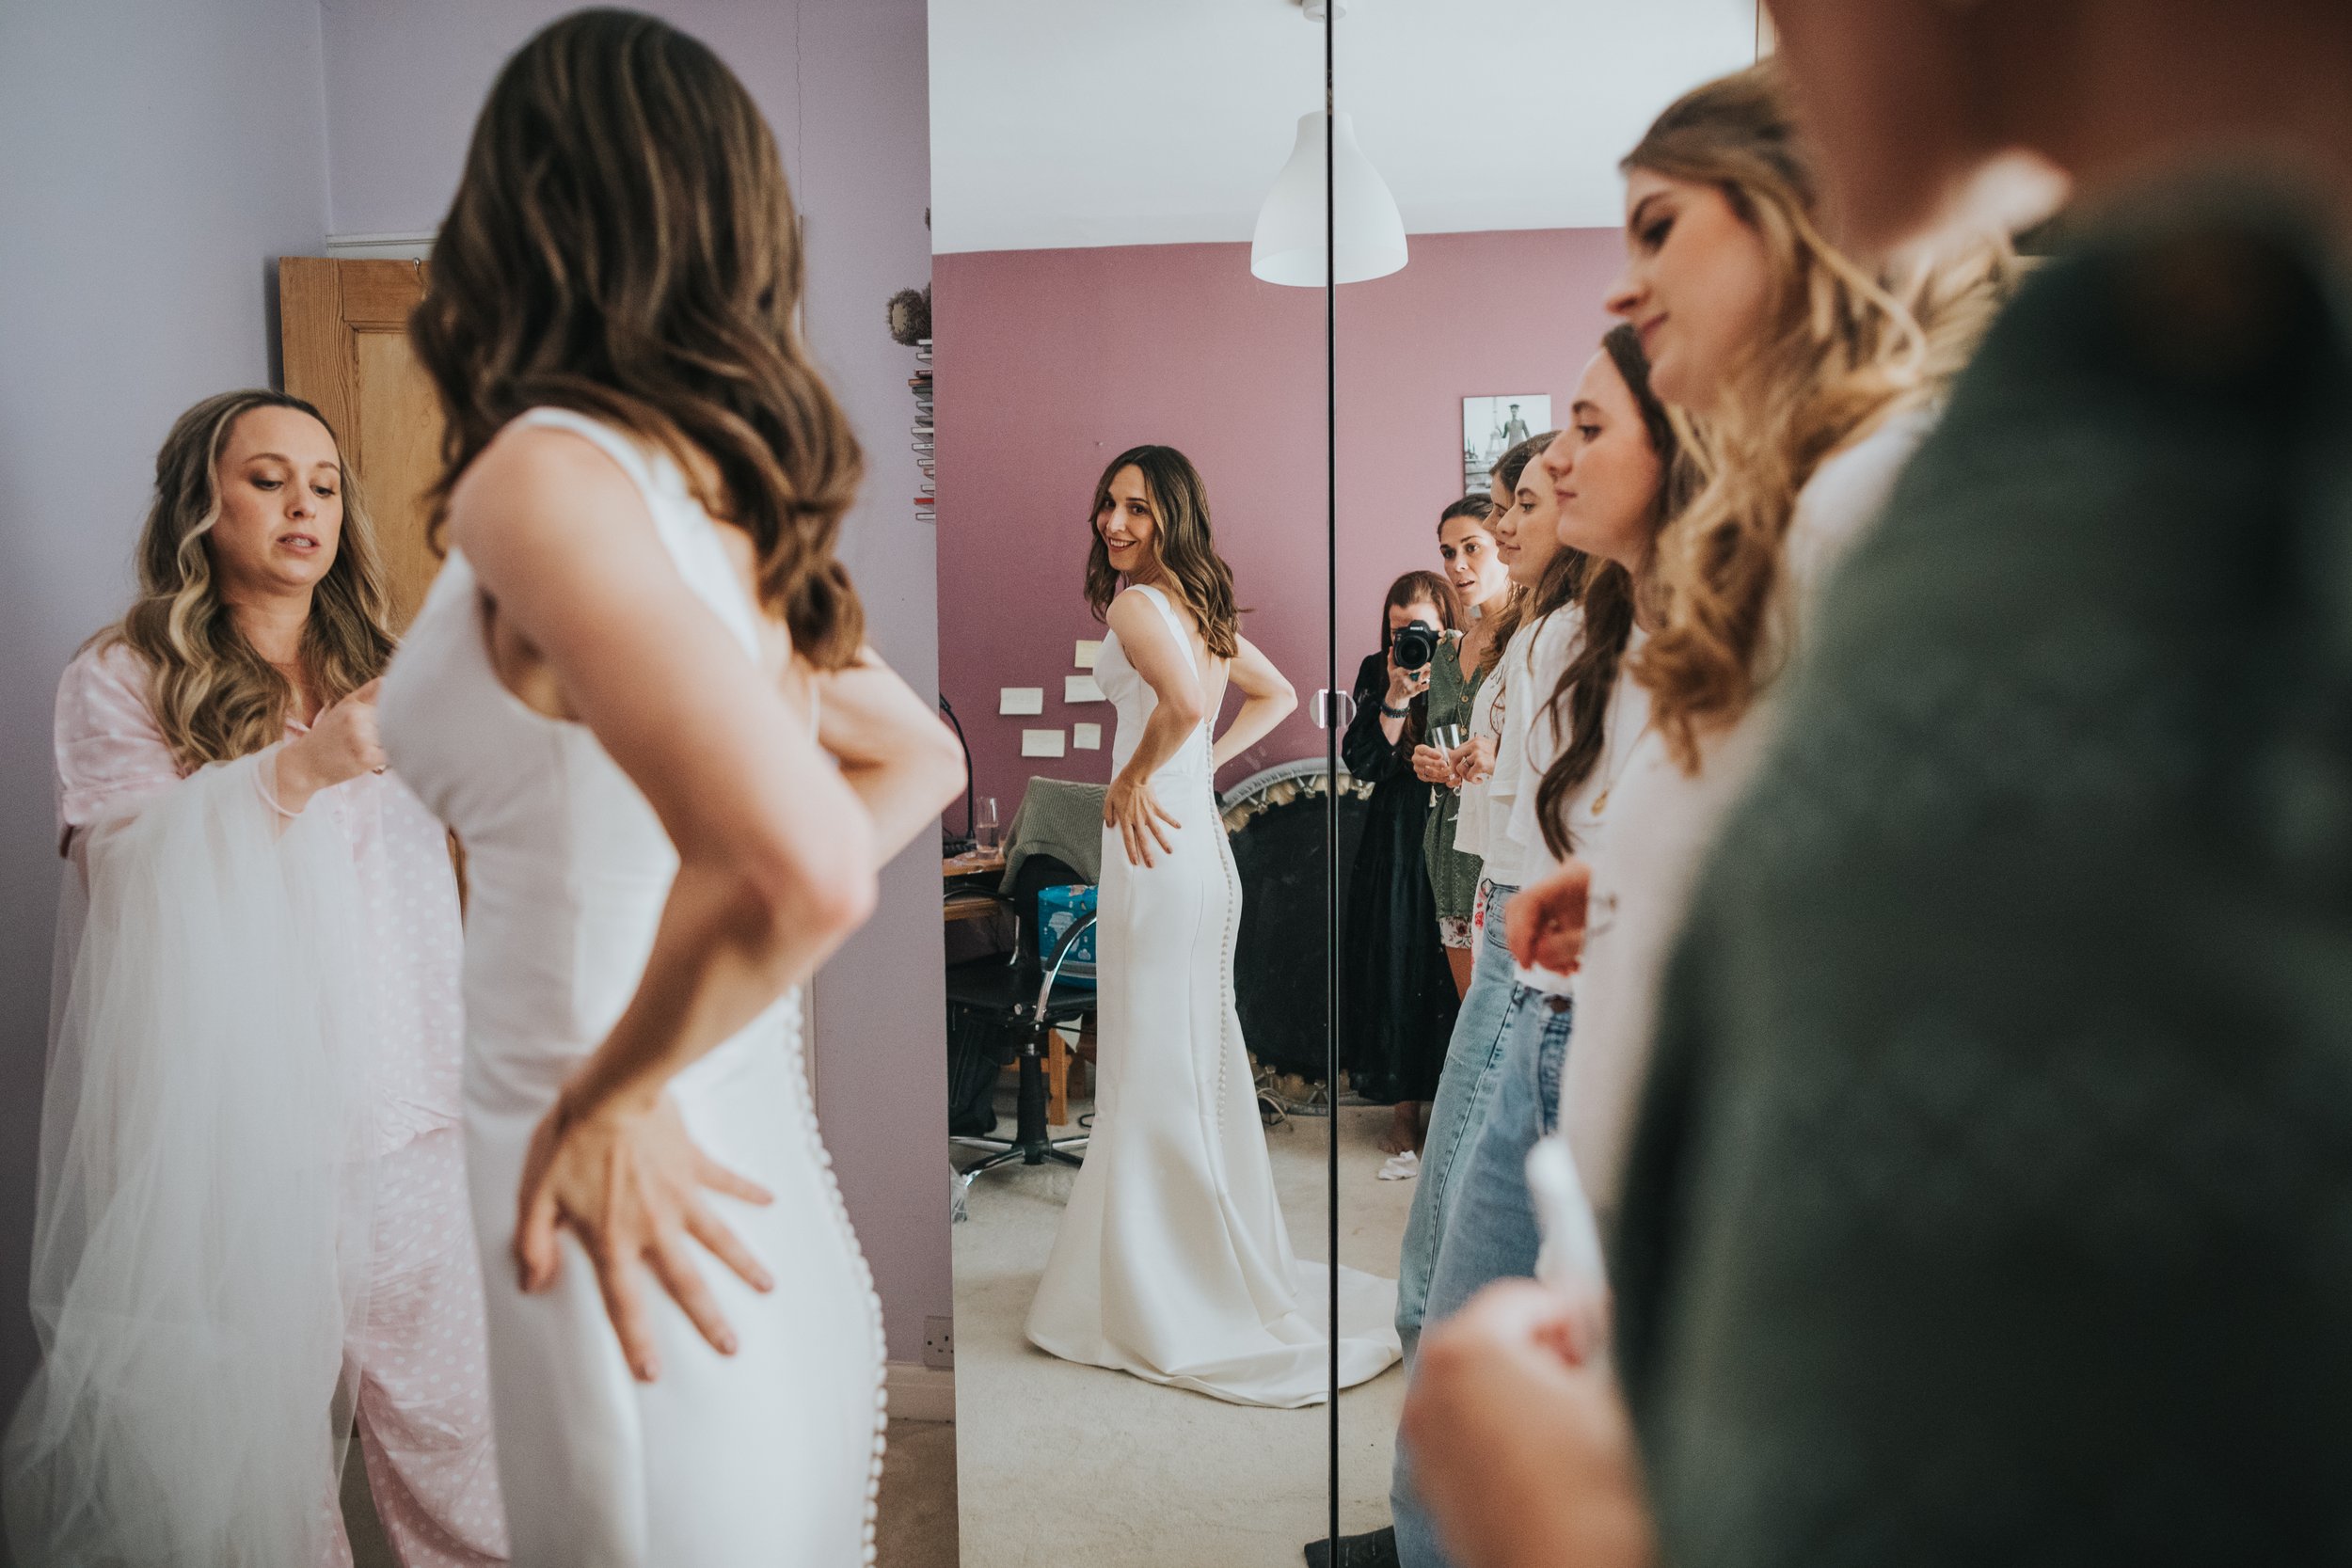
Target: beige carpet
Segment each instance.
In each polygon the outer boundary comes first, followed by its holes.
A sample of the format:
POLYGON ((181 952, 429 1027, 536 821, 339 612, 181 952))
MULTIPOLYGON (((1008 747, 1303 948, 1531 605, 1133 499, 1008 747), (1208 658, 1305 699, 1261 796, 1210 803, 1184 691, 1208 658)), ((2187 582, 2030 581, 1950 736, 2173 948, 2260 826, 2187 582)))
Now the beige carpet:
POLYGON ((956 1428, 950 1423, 891 1420, 877 1530, 877 1568, 958 1568, 959 1526, 956 1428))
MULTIPOLYGON (((957 1395, 962 1568, 1020 1568, 1047 1561, 1103 1567, 1216 1564, 1220 1568, 1296 1568, 1304 1542, 1327 1530, 1328 1456, 1326 1409, 1274 1411, 1239 1406, 1118 1373, 1062 1362, 1028 1346, 1021 1330, 1073 1172, 1054 1166, 1003 1168, 981 1177, 969 1195, 970 1219, 955 1227, 957 1395)), ((1342 1108, 1342 1261, 1392 1277, 1412 1183, 1377 1181, 1375 1138, 1391 1116, 1385 1108, 1342 1108)), ((1387 1523, 1389 1464, 1404 1377, 1397 1368, 1342 1396, 1341 1527, 1351 1533, 1387 1523)), ((1327 1120, 1301 1117, 1267 1132, 1278 1188, 1299 1256, 1327 1258, 1327 1120)))

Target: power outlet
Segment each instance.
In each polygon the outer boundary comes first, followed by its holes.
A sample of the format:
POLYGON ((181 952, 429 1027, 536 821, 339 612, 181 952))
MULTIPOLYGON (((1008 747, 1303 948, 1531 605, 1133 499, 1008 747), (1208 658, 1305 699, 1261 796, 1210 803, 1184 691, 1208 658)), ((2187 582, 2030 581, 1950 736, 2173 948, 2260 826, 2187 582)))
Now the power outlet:
POLYGON ((926 1331, 921 1362, 928 1368, 952 1370, 954 1365, 953 1321, 951 1317, 928 1317, 926 1321, 926 1331))

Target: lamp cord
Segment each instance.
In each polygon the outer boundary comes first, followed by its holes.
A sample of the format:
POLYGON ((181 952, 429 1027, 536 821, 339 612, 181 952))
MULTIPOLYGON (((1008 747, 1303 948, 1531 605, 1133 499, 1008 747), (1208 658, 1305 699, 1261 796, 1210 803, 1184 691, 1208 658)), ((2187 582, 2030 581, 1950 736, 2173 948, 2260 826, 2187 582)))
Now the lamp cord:
POLYGON ((962 842, 967 848, 975 844, 975 775, 971 751, 959 720, 947 697, 943 692, 937 698, 937 705, 954 730, 962 752, 966 783, 965 795, 966 810, 962 842))

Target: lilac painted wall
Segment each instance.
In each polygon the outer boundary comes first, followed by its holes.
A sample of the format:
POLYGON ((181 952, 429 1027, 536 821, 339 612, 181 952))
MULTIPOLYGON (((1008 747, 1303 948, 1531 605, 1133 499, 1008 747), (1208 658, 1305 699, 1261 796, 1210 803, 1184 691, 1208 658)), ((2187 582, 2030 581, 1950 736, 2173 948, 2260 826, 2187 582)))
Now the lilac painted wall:
POLYGON ((55 899, 59 884, 48 742, 56 681, 80 641, 121 611, 135 584, 131 558, 162 436, 185 405, 222 388, 267 383, 273 371, 275 257, 318 251, 326 234, 325 140, 316 0, 85 0, 0 7, 0 1410, 11 1410, 34 1360, 24 1304, 55 899))
MULTIPOLYGON (((882 305, 890 293, 929 279, 928 20, 925 0, 861 0, 852 5, 743 0, 661 0, 645 6, 710 43, 744 81, 776 131, 807 227, 810 341, 867 449, 867 498, 848 522, 844 550, 866 602, 877 648, 928 697, 937 658, 932 535, 911 513, 916 473, 904 433, 912 422, 912 353, 888 341, 882 305)), ((944 999, 935 845, 926 836, 886 869, 878 914, 818 979, 815 1003, 820 1119, 885 1307, 892 1357, 919 1359, 926 1316, 951 1314, 945 1153, 944 999)), ((503 58, 541 24, 574 8, 567 0, 323 0, 333 232, 343 234, 428 231, 445 212, 480 103, 503 58)))
MULTIPOLYGON (((1076 752, 1057 762, 1020 757, 1020 729, 1110 721, 1107 706, 1061 703, 1073 640, 1102 636, 1081 598, 1091 488, 1103 466, 1125 447, 1154 440, 1185 450, 1207 480, 1219 548, 1233 568, 1247 631, 1301 690, 1301 711, 1220 776, 1227 786, 1259 768, 1324 752, 1304 699, 1326 682, 1324 306, 1322 293, 1265 285, 1248 275, 1246 245, 1201 245, 943 255, 934 259, 938 345, 941 685, 964 722, 981 793, 996 796, 1007 823, 1030 775, 1104 780, 1108 754, 1076 752), (998 718, 997 689, 1005 685, 1047 687, 1043 718, 998 718)), ((1615 229, 1417 235, 1404 272, 1340 290, 1338 309, 1340 683, 1375 645, 1381 597, 1399 572, 1436 566, 1435 519, 1460 490, 1460 399, 1498 392, 1550 392, 1558 414, 1608 322, 1600 303, 1622 258, 1615 229)))

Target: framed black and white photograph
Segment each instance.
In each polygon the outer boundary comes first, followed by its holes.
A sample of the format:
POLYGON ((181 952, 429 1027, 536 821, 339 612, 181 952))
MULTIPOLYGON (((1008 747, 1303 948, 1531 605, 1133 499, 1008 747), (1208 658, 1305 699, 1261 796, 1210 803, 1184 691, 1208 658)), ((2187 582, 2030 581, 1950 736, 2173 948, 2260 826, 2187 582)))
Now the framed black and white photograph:
POLYGON ((1480 494, 1488 490, 1493 465, 1515 445, 1550 428, 1550 394, 1523 394, 1464 397, 1462 448, 1465 494, 1480 494))

